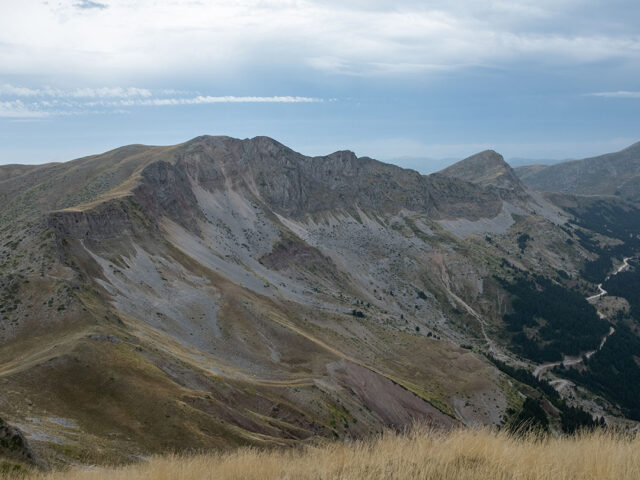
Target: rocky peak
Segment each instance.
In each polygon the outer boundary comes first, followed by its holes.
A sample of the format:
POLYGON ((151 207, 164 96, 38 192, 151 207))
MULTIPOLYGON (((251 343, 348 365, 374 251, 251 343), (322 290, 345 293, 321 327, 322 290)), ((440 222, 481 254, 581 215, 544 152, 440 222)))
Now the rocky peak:
POLYGON ((359 208, 383 212, 396 212, 404 208, 429 214, 435 218, 456 216, 462 213, 471 218, 494 215, 499 205, 499 196, 479 185, 471 185, 452 177, 428 176, 366 157, 358 157, 353 151, 343 150, 323 156, 308 157, 296 152, 268 137, 258 137, 242 140, 225 137, 199 137, 183 145, 178 157, 177 167, 185 170, 190 178, 209 191, 231 189, 248 194, 278 213, 295 216, 331 211, 355 211, 359 208), (468 205, 463 213, 459 211, 462 204, 468 205))
POLYGON ((503 156, 492 150, 485 150, 460 161, 448 167, 440 172, 444 175, 460 179, 486 187, 497 187, 501 189, 512 191, 523 191, 525 187, 520 181, 513 170, 504 160, 503 156))

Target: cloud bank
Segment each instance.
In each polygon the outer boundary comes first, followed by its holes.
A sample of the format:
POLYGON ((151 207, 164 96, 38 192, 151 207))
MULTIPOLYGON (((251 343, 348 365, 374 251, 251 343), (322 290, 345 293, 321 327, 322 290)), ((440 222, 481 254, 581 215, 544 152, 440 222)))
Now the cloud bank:
POLYGON ((398 0, 394 2, 351 0, 222 0, 212 2, 185 0, 112 0, 107 4, 89 0, 46 2, 39 0, 23 0, 0 4, 0 64, 7 75, 48 75, 95 80, 103 76, 116 77, 214 75, 221 78, 262 68, 285 71, 321 72, 334 75, 403 75, 473 67, 502 68, 518 62, 546 65, 567 66, 606 61, 632 64, 640 62, 640 37, 636 26, 640 16, 640 4, 632 2, 617 6, 606 0, 590 0, 588 9, 579 0, 469 0, 420 2, 415 0, 398 0))

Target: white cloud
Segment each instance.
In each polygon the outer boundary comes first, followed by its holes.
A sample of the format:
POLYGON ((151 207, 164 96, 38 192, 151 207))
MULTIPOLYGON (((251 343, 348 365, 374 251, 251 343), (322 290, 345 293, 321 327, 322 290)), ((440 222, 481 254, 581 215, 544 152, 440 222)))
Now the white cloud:
POLYGON ((0 86, 0 117, 9 118, 39 118, 47 116, 116 112, 122 113, 123 109, 134 107, 155 107, 201 105, 228 103, 319 103, 325 101, 321 98, 298 96, 231 96, 189 95, 189 92, 162 90, 156 93, 144 88, 126 88, 116 87, 72 89, 32 88, 5 84, 0 86), (184 96, 167 96, 167 94, 180 95, 184 96))
POLYGON ((610 91, 606 92, 597 92, 586 94, 586 96, 591 96, 609 98, 640 98, 640 91, 610 91))
POLYGON ((67 89, 60 89, 48 87, 34 88, 5 84, 0 86, 0 96, 30 97, 76 98, 118 98, 149 97, 152 95, 150 89, 130 87, 126 88, 120 87, 85 88, 67 89))
POLYGON ((12 101, 0 101, 0 118, 12 118, 16 119, 33 118, 40 118, 48 116, 48 113, 40 109, 34 108, 34 106, 25 104, 19 100, 12 101))
POLYGON ((257 96, 199 96, 190 98, 156 98, 145 100, 125 100, 118 102, 122 106, 165 106, 188 105, 200 105, 220 103, 318 103, 323 101, 322 99, 310 97, 292 96, 277 96, 263 97, 257 96))
POLYGON ((214 2, 138 0, 110 0, 109 7, 95 14, 77 11, 78 1, 66 0, 44 4, 39 0, 22 0, 18 2, 0 2, 0 63, 5 74, 24 75, 46 75, 95 81, 99 78, 119 79, 158 76, 190 78, 194 75, 222 79, 259 68, 280 69, 305 69, 349 75, 381 74, 392 75, 456 68, 471 65, 502 65, 518 59, 562 65, 616 59, 637 63, 640 59, 640 39, 637 34, 638 8, 631 6, 622 14, 602 0, 594 0, 587 10, 579 0, 498 0, 488 1, 468 0, 423 2, 410 0, 392 2, 352 0, 219 0, 214 2))

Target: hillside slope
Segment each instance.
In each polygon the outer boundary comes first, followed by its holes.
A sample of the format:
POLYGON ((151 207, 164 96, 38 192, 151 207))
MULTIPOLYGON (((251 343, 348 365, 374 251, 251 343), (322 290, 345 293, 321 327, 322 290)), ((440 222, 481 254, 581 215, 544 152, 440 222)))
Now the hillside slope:
POLYGON ((514 170, 522 181, 531 188, 544 191, 588 195, 617 195, 627 200, 636 201, 640 200, 640 141, 620 151, 581 160, 570 161, 548 166, 526 167, 519 167, 514 170))
MULTIPOLYGON (((524 353, 503 317, 513 310, 512 282, 527 274, 575 288, 590 287, 577 281, 584 261, 595 255, 571 240, 576 227, 566 224, 571 215, 543 197, 524 188, 490 153, 463 162, 465 167, 481 173, 479 182, 452 171, 426 176, 344 151, 321 157, 306 157, 267 137, 241 140, 224 137, 200 137, 173 147, 131 146, 67 163, 30 168, 6 167, 0 177, 0 194, 6 205, 0 224, 0 416, 22 432, 40 461, 49 464, 122 462, 155 453, 253 445, 291 445, 326 438, 362 438, 388 428, 401 429, 417 420, 445 430, 464 424, 500 425, 521 408, 524 396, 532 396, 546 408, 555 428, 560 428, 560 407, 550 404, 542 392, 497 370, 487 355, 532 371, 538 358, 524 353)), ((592 407, 597 414, 621 415, 615 406, 602 399, 592 407)), ((546 343, 543 323, 527 330, 540 348, 546 343)), ((570 344, 574 334, 569 327, 559 337, 570 344)), ((581 340, 587 345, 600 341, 596 334, 581 340)), ((587 316, 596 312, 581 302, 587 316)))

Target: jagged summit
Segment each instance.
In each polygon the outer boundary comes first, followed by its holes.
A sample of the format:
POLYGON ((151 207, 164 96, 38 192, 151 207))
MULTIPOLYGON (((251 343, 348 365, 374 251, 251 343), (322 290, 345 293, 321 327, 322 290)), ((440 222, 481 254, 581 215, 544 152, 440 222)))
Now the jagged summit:
POLYGON ((444 169, 440 173, 447 176, 453 177, 486 187, 491 186, 509 190, 523 190, 524 187, 511 167, 505 162, 504 157, 493 150, 485 150, 460 161, 444 169))
POLYGON ((0 218, 25 219, 55 210, 84 210, 114 199, 133 196, 142 188, 151 208, 161 202, 155 195, 168 195, 168 188, 173 188, 172 210, 181 204, 175 200, 191 190, 190 182, 194 182, 211 191, 237 190, 279 213, 302 215, 338 210, 355 212, 359 208, 377 211, 396 212, 404 208, 425 213, 434 218, 464 217, 471 219, 495 216, 500 209, 500 200, 496 194, 480 186, 473 186, 449 176, 436 175, 425 176, 413 171, 365 157, 359 157, 352 151, 342 150, 323 156, 305 156, 271 138, 263 136, 245 139, 203 135, 174 146, 130 145, 99 154, 63 163, 30 168, 7 167, 0 170, 0 181, 11 178, 0 193, 0 200, 5 200, 6 207, 0 218), (37 187, 43 182, 52 187, 62 181, 68 188, 62 189, 37 187))
MULTIPOLYGON (((189 179, 212 191, 234 190, 247 195, 278 213, 299 216, 339 210, 353 212, 359 209, 389 212, 396 212, 404 208, 428 214, 434 218, 464 217, 472 219, 495 216, 501 207, 498 195, 479 186, 473 186, 450 177, 438 176, 425 176, 413 171, 365 157, 357 157, 354 152, 347 150, 336 151, 328 155, 311 157, 303 155, 268 137, 255 137, 247 140, 221 136, 201 136, 171 148, 160 160, 165 163, 159 170, 156 161, 148 162, 144 156, 137 156, 136 163, 142 166, 141 175, 147 181, 155 184, 162 180, 160 171, 169 170, 168 175, 182 182, 186 188, 189 179)), ((128 182, 132 189, 137 182, 128 182)))

